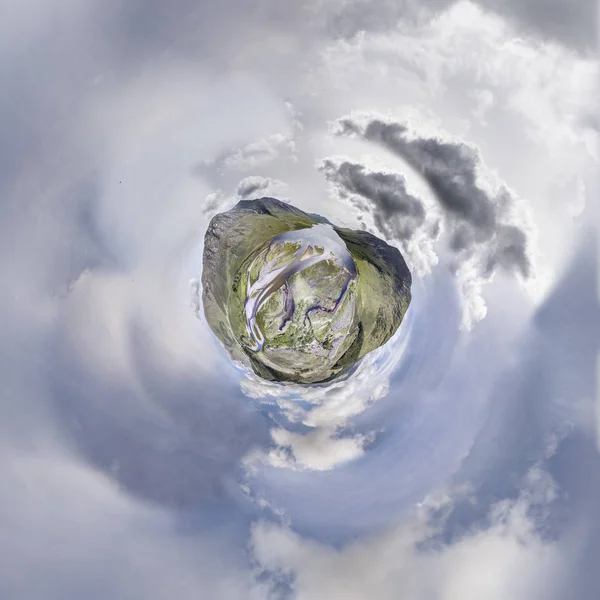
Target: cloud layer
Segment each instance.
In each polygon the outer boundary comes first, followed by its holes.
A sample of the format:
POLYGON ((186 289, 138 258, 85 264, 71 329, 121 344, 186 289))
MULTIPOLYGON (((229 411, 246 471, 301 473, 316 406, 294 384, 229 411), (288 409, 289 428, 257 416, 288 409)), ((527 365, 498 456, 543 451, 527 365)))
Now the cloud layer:
MULTIPOLYGON (((423 138, 416 132, 410 132, 406 124, 386 121, 366 116, 364 125, 352 119, 342 119, 339 123, 338 135, 361 135, 364 139, 381 145, 401 158, 420 173, 431 188, 441 207, 449 231, 451 251, 471 253, 475 246, 487 246, 482 263, 483 274, 490 274, 499 266, 528 278, 531 268, 530 260, 527 254, 526 233, 515 225, 504 222, 510 219, 514 201, 505 185, 496 190, 484 190, 481 160, 476 149, 461 143, 435 138, 423 138)), ((418 213, 417 202, 413 197, 408 202, 412 211, 418 213)), ((388 202, 384 209, 388 211, 398 203, 388 202)), ((399 212, 406 212, 407 208, 400 203, 399 212)), ((406 237, 406 232, 401 232, 401 237, 406 237)))
POLYGON ((38 2, 10 2, 0 25, 0 139, 0 274, 2 278, 0 361, 0 468, 4 475, 0 496, 0 598, 23 600, 79 598, 198 598, 266 600, 340 598, 476 599, 482 597, 596 600, 600 593, 598 408, 595 403, 597 324, 595 233, 585 226, 597 216, 596 59, 591 56, 591 3, 564 8, 527 2, 376 2, 369 0, 305 0, 293 3, 177 0, 173 3, 61 2, 53 8, 38 2), (243 198, 273 193, 337 223, 378 231, 402 249, 415 275, 414 301, 397 336, 346 379, 326 387, 279 386, 261 381, 230 362, 202 319, 200 280, 203 235, 211 215, 243 198), (479 319, 470 332, 460 327, 479 319))
MULTIPOLYGON (((341 158, 324 160, 320 167, 337 195, 370 214, 375 227, 389 239, 399 242, 413 269, 422 274, 429 272, 437 262, 434 244, 441 235, 452 257, 452 268, 460 273, 471 289, 479 289, 500 269, 525 281, 533 275, 532 254, 528 237, 532 224, 523 204, 509 188, 486 169, 476 148, 447 137, 424 137, 408 124, 365 114, 339 120, 335 130, 336 135, 357 137, 381 146, 405 162, 407 166, 421 175, 433 194, 437 205, 430 206, 420 197, 408 191, 406 180, 401 172, 386 170, 371 170, 365 165, 341 158)), ((463 323, 467 326, 486 315, 482 299, 475 310, 466 302, 463 323)))

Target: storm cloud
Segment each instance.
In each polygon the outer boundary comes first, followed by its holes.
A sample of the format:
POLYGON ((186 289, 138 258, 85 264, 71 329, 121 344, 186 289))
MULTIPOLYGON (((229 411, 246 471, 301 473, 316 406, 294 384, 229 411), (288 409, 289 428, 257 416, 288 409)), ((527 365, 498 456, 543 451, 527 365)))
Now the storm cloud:
POLYGON ((410 194, 406 189, 405 180, 402 175, 394 173, 371 172, 362 165, 346 161, 336 164, 331 158, 323 161, 320 168, 328 180, 341 186, 341 190, 349 195, 357 195, 369 201, 372 206, 375 222, 378 228, 389 237, 401 240, 410 239, 418 228, 425 222, 425 208, 420 199, 410 194))
MULTIPOLYGON (((431 188, 441 208, 449 239, 449 247, 453 252, 470 254, 476 250, 482 253, 481 270, 483 275, 491 275, 498 266, 528 278, 531 273, 531 261, 528 251, 526 230, 511 220, 511 210, 516 200, 508 188, 502 184, 486 189, 482 186, 483 166, 477 149, 463 143, 432 137, 421 137, 415 132, 411 132, 406 124, 384 120, 366 115, 363 121, 346 118, 339 120, 338 135, 355 135, 382 146, 403 160, 420 173, 431 188)), ((391 200, 388 194, 385 204, 377 202, 375 221, 381 223, 392 212, 402 214, 405 210, 405 201, 391 200)), ((341 184, 352 191, 353 182, 346 165, 339 167, 341 184)), ((362 187, 356 192, 365 197, 378 197, 373 192, 376 188, 362 187)), ((406 232, 400 228, 394 233, 401 239, 406 237, 406 232)), ((370 181, 381 179, 381 175, 373 174, 370 181)), ((398 188, 399 195, 404 196, 402 184, 398 188)), ((417 200, 412 199, 411 205, 416 206, 417 200)), ((388 175, 386 185, 390 184, 388 175)))

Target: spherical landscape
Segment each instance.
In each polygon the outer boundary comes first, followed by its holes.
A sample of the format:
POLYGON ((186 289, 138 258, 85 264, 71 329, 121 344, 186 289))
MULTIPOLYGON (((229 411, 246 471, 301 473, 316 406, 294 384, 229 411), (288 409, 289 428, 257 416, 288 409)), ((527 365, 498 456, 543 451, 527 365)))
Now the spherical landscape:
POLYGON ((385 343, 398 328, 410 302, 411 275, 399 251, 371 234, 336 227, 320 216, 309 214, 273 198, 239 202, 234 208, 213 218, 206 233, 202 275, 204 310, 209 325, 234 359, 252 368, 257 375, 270 380, 307 384, 325 382, 347 372, 367 353, 385 343))

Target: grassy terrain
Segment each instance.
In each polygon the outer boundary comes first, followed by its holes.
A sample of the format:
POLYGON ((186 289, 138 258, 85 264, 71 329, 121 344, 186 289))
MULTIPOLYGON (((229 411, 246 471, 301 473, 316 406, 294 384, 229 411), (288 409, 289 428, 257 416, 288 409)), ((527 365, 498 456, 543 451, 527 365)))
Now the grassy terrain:
MULTIPOLYGON (((250 350, 244 307, 249 287, 257 281, 266 263, 272 268, 289 264, 301 246, 294 240, 271 245, 271 240, 279 234, 328 222, 317 215, 310 215, 272 198, 241 202, 231 210, 213 217, 206 233, 202 280, 205 317, 212 329, 234 358, 252 367, 257 374, 267 379, 307 383, 328 380, 346 371, 364 355, 385 343, 397 331, 410 302, 411 276, 399 251, 366 232, 335 228, 354 260, 357 275, 348 285, 349 275, 335 260, 323 260, 291 276, 286 283, 268 298, 256 314, 256 323, 265 337, 265 345, 259 353, 250 350), (341 297, 337 309, 333 311, 336 301, 341 297), (290 311, 290 297, 295 301, 290 311)), ((325 248, 314 245, 307 248, 304 254, 323 254, 325 248)))

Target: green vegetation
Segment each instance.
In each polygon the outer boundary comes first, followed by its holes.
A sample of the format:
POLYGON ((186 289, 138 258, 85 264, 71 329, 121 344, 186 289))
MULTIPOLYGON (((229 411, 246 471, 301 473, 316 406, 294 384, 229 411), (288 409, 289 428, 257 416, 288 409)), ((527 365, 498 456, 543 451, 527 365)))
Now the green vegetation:
POLYGON ((369 233, 332 227, 336 233, 325 237, 323 243, 303 241, 317 231, 316 225, 331 225, 318 215, 310 215, 272 198, 241 202, 231 210, 213 217, 206 234, 202 276, 204 312, 209 325, 234 359, 248 365, 261 377, 272 380, 311 383, 327 381, 347 371, 364 355, 385 343, 398 328, 410 302, 411 277, 399 251, 369 233), (280 236, 304 229, 308 234, 280 236), (331 247, 331 235, 335 238, 331 247))

